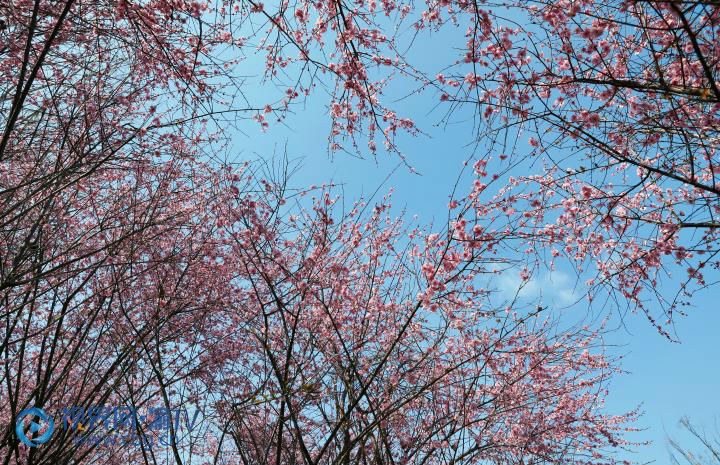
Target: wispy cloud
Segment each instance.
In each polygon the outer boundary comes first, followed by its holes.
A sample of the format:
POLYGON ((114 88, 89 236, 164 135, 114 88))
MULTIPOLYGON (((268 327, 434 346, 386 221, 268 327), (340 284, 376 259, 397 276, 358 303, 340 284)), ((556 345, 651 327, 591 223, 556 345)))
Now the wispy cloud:
POLYGON ((570 305, 582 298, 582 293, 577 289, 578 284, 569 274, 559 271, 553 271, 535 275, 527 281, 523 281, 518 270, 512 269, 501 272, 497 282, 499 291, 507 298, 512 298, 517 294, 521 300, 534 300, 539 299, 546 303, 564 306, 570 305))

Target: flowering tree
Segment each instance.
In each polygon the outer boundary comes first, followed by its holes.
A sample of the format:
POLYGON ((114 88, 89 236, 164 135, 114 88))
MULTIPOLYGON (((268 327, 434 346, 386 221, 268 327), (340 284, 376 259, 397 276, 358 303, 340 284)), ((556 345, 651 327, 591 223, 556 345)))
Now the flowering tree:
MULTIPOLYGON (((716 184, 720 91, 718 87, 718 34, 720 10, 715 2, 562 1, 508 3, 505 8, 480 9, 476 3, 463 9, 477 16, 469 30, 465 59, 438 78, 442 101, 474 104, 492 129, 528 139, 529 145, 496 144, 499 155, 509 163, 518 162, 518 157, 536 159, 537 174, 517 177, 497 198, 521 212, 514 220, 522 224, 535 247, 549 261, 562 254, 582 268, 593 262, 598 274, 588 284, 609 286, 616 294, 643 311, 660 332, 668 336, 674 313, 683 310, 694 290, 710 285, 705 270, 717 268, 718 192, 716 184), (661 283, 679 283, 676 296, 657 290, 661 283)), ((440 16, 441 5, 431 11, 440 16)))
MULTIPOLYGON (((535 176, 518 176, 516 187, 527 186, 522 195, 507 192, 522 228, 537 252, 566 256, 582 270, 591 267, 598 271, 590 286, 602 286, 646 313, 652 323, 667 336, 674 314, 687 304, 692 292, 709 284, 704 270, 717 267, 715 157, 718 102, 718 7, 715 2, 575 1, 486 3, 442 0, 419 5, 393 2, 230 2, 123 2, 112 8, 100 3, 21 3, 4 7, 1 35, 8 38, 4 64, 8 117, 0 147, 0 153, 14 149, 11 140, 29 140, 22 131, 50 140, 32 121, 60 120, 72 108, 83 108, 85 117, 71 118, 79 134, 99 124, 100 102, 112 101, 120 109, 102 116, 104 154, 145 137, 144 150, 153 151, 181 133, 185 143, 213 139, 222 117, 242 111, 267 128, 270 115, 283 119, 283 112, 321 85, 330 88, 331 148, 362 150, 358 142, 364 138, 370 152, 376 152, 379 138, 389 150, 398 151, 394 136, 401 130, 417 133, 411 117, 385 103, 383 94, 394 78, 417 83, 417 92, 433 92, 452 114, 478 113, 475 133, 495 158, 495 173, 522 165, 534 166, 535 176), (252 106, 236 107, 243 84, 234 73, 234 65, 252 49, 265 56, 265 77, 281 86, 283 95, 252 106), (437 66, 441 73, 430 72, 411 51, 432 31, 461 30, 462 47, 437 66), (677 294, 654 291, 661 282, 678 282, 677 294), (526 140, 528 145, 508 142, 526 140)), ((81 162, 93 166, 87 155, 81 162)))
MULTIPOLYGON (((283 196, 276 194, 274 203, 251 192, 231 201, 226 212, 227 254, 222 261, 239 276, 233 308, 226 317, 217 319, 203 355, 204 379, 225 422, 214 455, 225 458, 229 452, 240 454, 241 463, 437 463, 447 460, 453 463, 582 463, 614 459, 599 449, 627 444, 619 434, 634 416, 608 417, 595 410, 602 402, 604 380, 613 372, 612 365, 596 349, 599 334, 586 328, 561 332, 542 309, 528 309, 510 302, 507 307, 493 306, 488 292, 480 287, 493 259, 494 241, 467 237, 446 240, 389 217, 387 199, 365 217, 366 204, 358 203, 338 219, 333 213, 339 199, 327 191, 313 199, 312 210, 294 209, 282 215, 283 196)), ((266 184, 266 191, 276 193, 278 189, 266 184)))
MULTIPOLYGON (((82 463, 168 460, 180 464, 203 457, 228 463, 295 463, 436 462, 452 457, 454 463, 494 462, 614 463, 613 449, 629 443, 622 437, 634 415, 609 417, 601 412, 606 382, 616 370, 600 351, 600 335, 587 328, 563 331, 540 309, 526 309, 512 302, 497 308, 481 285, 497 243, 489 238, 446 240, 417 228, 409 229, 387 215, 388 204, 380 203, 367 215, 362 203, 339 217, 333 212, 337 199, 323 191, 307 210, 285 185, 254 178, 247 165, 242 171, 213 171, 205 165, 206 175, 192 171, 195 188, 182 187, 183 178, 172 178, 178 190, 153 191, 162 181, 146 186, 160 204, 147 207, 174 212, 163 224, 125 240, 106 257, 104 266, 66 270, 67 279, 54 289, 40 279, 36 292, 49 294, 12 314, 18 322, 7 343, 4 381, 9 401, 2 414, 10 425, 16 412, 32 404, 48 408, 124 404, 140 407, 159 403, 170 410, 189 403, 203 405, 206 424, 202 437, 184 437, 167 450, 77 445, 74 422, 57 432, 42 448, 28 450, 6 429, 3 448, 7 463, 82 463)), ((100 422, 86 424, 87 434, 114 433, 100 422)))
MULTIPOLYGON (((332 76, 332 147, 344 149, 343 139, 356 145, 364 131, 370 151, 378 150, 375 140, 378 133, 389 150, 398 150, 394 138, 398 130, 418 131, 410 115, 389 107, 382 96, 393 78, 415 85, 411 92, 434 96, 448 113, 445 119, 476 117, 470 134, 490 154, 479 157, 494 170, 534 174, 514 177, 509 190, 486 190, 482 204, 495 203, 532 245, 530 251, 549 263, 562 254, 581 270, 595 269, 589 296, 599 293, 598 286, 611 291, 611 297, 643 311, 660 332, 670 337, 673 316, 688 304, 693 292, 710 284, 705 272, 718 267, 716 165, 719 89, 718 4, 713 1, 582 0, 502 2, 439 0, 420 3, 385 1, 290 3, 269 6, 251 3, 267 19, 268 74, 297 62, 332 76), (448 41, 447 53, 427 65, 415 53, 435 31, 448 41), (661 283, 678 284, 675 291, 657 292, 661 283), (329 64, 319 59, 329 55, 329 64)), ((303 89, 315 86, 312 79, 303 89)))
MULTIPOLYGON (((144 6, 125 2, 39 1, 4 2, 0 7, 0 112, 2 119, 0 154, 0 312, 3 323, 0 338, 3 428, 0 443, 4 463, 62 463, 87 457, 70 441, 71 431, 55 432, 53 446, 27 452, 19 442, 13 427, 17 414, 29 406, 52 408, 53 416, 63 407, 110 405, 143 406, 165 383, 138 354, 158 348, 161 341, 186 338, 197 319, 187 314, 212 305, 214 294, 194 289, 191 283, 222 278, 206 262, 205 240, 214 226, 209 220, 213 171, 203 163, 205 145, 214 139, 213 124, 219 120, 220 88, 209 81, 223 73, 226 62, 204 55, 229 39, 223 30, 197 24, 204 8, 198 3, 156 3, 144 6)), ((229 106, 222 111, 233 112, 240 108, 229 106)), ((169 362, 162 369, 180 368, 169 362)))
MULTIPOLYGON (((396 150, 394 135, 400 129, 414 131, 414 123, 385 106, 380 97, 388 81, 378 70, 391 69, 419 78, 422 84, 462 88, 444 77, 429 81, 396 54, 399 43, 388 20, 411 21, 420 29, 442 24, 440 9, 450 7, 452 17, 467 13, 476 25, 484 17, 476 4, 435 4, 414 20, 411 5, 329 2, 281 4, 165 1, 131 2, 14 0, 0 6, 0 88, 3 129, 0 145, 0 269, 2 390, 0 448, 4 464, 173 462, 274 463, 616 463, 612 448, 629 444, 622 436, 634 414, 615 417, 602 413, 606 382, 616 369, 603 355, 598 329, 565 330, 543 310, 491 299, 484 277, 499 260, 497 250, 510 237, 547 238, 533 229, 537 215, 514 225, 502 198, 488 209, 480 209, 479 193, 486 188, 478 180, 463 212, 477 215, 471 222, 461 215, 442 235, 389 217, 387 201, 373 208, 359 203, 340 213, 331 189, 295 192, 280 179, 254 174, 252 164, 240 170, 217 159, 228 114, 252 117, 265 128, 269 114, 281 116, 300 95, 307 95, 331 74, 331 141, 335 148, 367 131, 369 150, 376 150, 375 137, 396 150), (15 417, 28 406, 48 408, 108 405, 177 407, 186 403, 203 403, 209 425, 202 436, 173 445, 166 451, 78 446, 71 437, 81 426, 68 421, 40 448, 27 448, 14 434, 15 417), (274 80, 292 71, 294 79, 276 102, 237 105, 242 88, 233 70, 243 52, 258 49, 266 56, 266 76, 274 80), (479 222, 504 224, 503 230, 480 227, 479 222)), ((101 431, 104 425, 86 423, 87 434, 101 431)), ((476 166, 478 176, 485 174, 485 161, 476 166)))

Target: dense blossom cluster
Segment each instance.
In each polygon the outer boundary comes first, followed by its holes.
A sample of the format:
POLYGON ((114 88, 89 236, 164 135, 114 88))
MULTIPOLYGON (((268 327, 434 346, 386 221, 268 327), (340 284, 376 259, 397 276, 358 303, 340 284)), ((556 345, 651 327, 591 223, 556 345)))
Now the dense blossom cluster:
POLYGON ((500 166, 513 166, 521 160, 538 167, 532 176, 520 176, 494 199, 513 203, 518 213, 513 222, 532 241, 539 254, 551 249, 553 257, 565 255, 582 270, 590 263, 598 272, 589 285, 613 290, 615 298, 642 310, 661 333, 669 337, 674 314, 682 312, 692 293, 713 281, 705 276, 718 268, 718 189, 716 185, 720 116, 719 59, 720 8, 712 2, 561 1, 512 3, 478 12, 476 23, 468 30, 467 56, 437 80, 445 90, 441 100, 459 104, 474 103, 490 128, 513 138, 527 139, 527 145, 493 142, 491 150, 502 153, 500 166), (657 291, 662 284, 678 285, 676 294, 657 291))

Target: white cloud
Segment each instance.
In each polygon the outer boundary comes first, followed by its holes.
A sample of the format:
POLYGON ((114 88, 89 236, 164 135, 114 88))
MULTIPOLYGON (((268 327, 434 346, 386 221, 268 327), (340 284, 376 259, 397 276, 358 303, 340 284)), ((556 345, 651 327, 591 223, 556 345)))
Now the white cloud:
POLYGON ((565 306, 573 304, 582 298, 582 293, 578 291, 576 282, 566 273, 559 271, 554 271, 543 273, 538 273, 525 282, 521 279, 519 271, 515 269, 499 272, 498 288, 505 298, 514 298, 517 293, 519 300, 527 301, 540 299, 543 303, 565 306))

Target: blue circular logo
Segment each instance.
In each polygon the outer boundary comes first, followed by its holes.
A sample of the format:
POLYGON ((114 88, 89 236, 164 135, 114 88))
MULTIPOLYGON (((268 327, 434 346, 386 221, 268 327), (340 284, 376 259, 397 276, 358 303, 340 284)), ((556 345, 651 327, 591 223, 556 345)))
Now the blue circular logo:
MULTIPOLYGON (((33 407, 24 410, 19 414, 16 420, 16 426, 15 430, 17 435, 21 442, 31 447, 35 447, 48 441, 52 435, 54 428, 54 420, 43 410, 37 407, 33 407), (40 419, 48 423, 48 428, 41 436, 30 439, 26 437, 24 427, 24 420, 26 416, 32 416, 30 415, 40 417, 40 419)), ((33 421, 31 421, 29 429, 29 433, 34 433, 40 429, 41 425, 33 421)))

